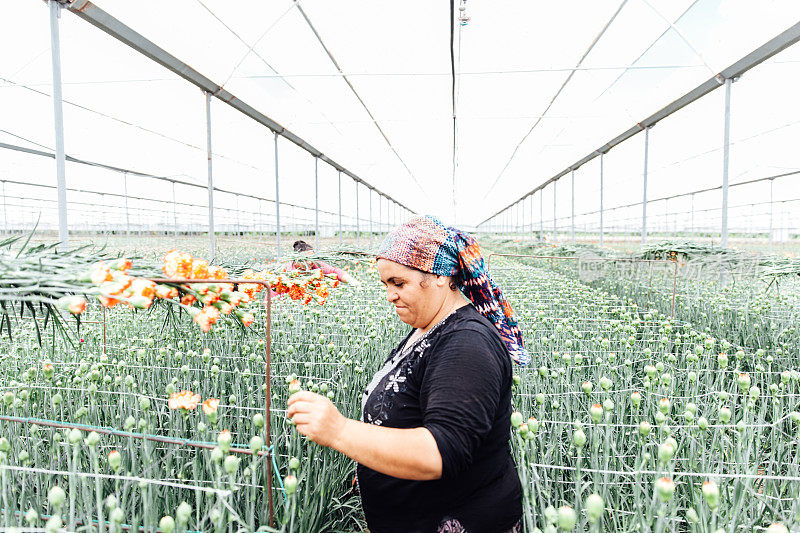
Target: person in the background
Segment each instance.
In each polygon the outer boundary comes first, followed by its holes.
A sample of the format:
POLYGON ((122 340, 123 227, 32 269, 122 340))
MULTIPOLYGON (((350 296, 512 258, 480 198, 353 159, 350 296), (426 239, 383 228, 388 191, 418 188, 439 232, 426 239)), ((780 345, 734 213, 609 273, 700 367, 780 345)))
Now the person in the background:
MULTIPOLYGON (((338 280, 353 285, 360 285, 359 281, 347 272, 340 268, 331 265, 320 260, 310 260, 294 261, 283 265, 283 270, 309 270, 320 269, 326 275, 335 274, 338 280)), ((301 239, 293 243, 294 252, 309 256, 313 255, 313 247, 301 239)))

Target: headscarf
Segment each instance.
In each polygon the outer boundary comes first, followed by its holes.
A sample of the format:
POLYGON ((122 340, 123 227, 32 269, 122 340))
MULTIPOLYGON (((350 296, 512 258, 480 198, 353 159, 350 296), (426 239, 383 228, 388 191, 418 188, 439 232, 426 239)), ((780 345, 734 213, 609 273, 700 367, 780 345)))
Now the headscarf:
POLYGON ((427 215, 413 218, 392 230, 381 245, 377 256, 431 274, 455 277, 462 292, 473 304, 478 312, 488 319, 496 327, 512 358, 517 364, 524 365, 530 363, 530 357, 523 347, 522 336, 510 304, 489 275, 479 245, 474 237, 458 229, 446 226, 436 217, 427 215))

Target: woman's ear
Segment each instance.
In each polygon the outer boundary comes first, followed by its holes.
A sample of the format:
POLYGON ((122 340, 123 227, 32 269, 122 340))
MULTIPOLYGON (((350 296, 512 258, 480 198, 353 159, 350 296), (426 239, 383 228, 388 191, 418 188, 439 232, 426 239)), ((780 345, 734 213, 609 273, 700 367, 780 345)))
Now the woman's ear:
POLYGON ((437 278, 436 282, 438 287, 443 287, 447 285, 449 285, 450 278, 451 277, 447 276, 438 275, 437 278))

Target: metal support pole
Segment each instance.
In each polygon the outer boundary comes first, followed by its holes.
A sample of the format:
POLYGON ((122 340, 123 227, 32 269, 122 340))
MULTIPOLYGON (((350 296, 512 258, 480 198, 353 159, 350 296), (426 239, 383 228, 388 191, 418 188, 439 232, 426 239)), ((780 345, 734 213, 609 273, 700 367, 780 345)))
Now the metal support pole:
POLYGON ((691 194, 691 202, 690 229, 690 240, 694 240, 695 233, 694 216, 694 201, 695 193, 691 194))
POLYGON ((175 182, 173 180, 172 185, 172 190, 173 212, 173 224, 174 228, 173 231, 175 240, 177 238, 177 233, 178 225, 177 221, 176 202, 175 186, 175 182))
POLYGON ((647 235, 647 190, 648 168, 649 137, 649 128, 645 128, 644 162, 643 179, 643 190, 642 213, 641 242, 642 246, 646 243, 647 235))
POLYGON ((555 243, 557 240, 557 229, 556 206, 556 193, 557 181, 554 181, 553 184, 553 242, 555 243))
POLYGON ((55 140, 55 152, 58 210, 59 234, 59 248, 63 250, 68 249, 69 243, 67 216, 66 183, 65 178, 65 157, 63 119, 61 69, 59 23, 61 6, 54 0, 49 1, 52 69, 55 140))
POLYGON ((724 119, 723 161, 722 194, 722 211, 721 216, 722 220, 721 237, 721 247, 727 247, 728 237, 728 197, 729 175, 730 132, 730 107, 731 85, 731 80, 729 77, 725 82, 724 119))
POLYGON ((571 242, 574 243, 575 241, 575 173, 574 168, 571 172, 571 242))
POLYGON ((769 219, 769 250, 771 254, 773 250, 773 218, 774 212, 773 195, 773 191, 774 179, 770 179, 770 199, 769 204, 770 208, 769 219))
POLYGON ((5 182, 2 182, 3 207, 4 219, 4 233, 7 234, 9 233, 7 214, 6 192, 5 189, 5 182))
POLYGON ((237 194, 235 195, 236 215, 236 231, 237 237, 240 233, 240 227, 239 206, 239 195, 237 194))
POLYGON ((359 186, 358 182, 355 182, 355 188, 356 196, 355 194, 356 214, 356 246, 360 245, 359 244, 360 232, 360 223, 359 219, 360 215, 359 210, 359 186))
POLYGON ((318 251, 319 245, 319 199, 318 166, 319 158, 315 156, 315 240, 314 249, 318 251))
POLYGON ((530 198, 530 217, 531 237, 532 241, 534 240, 533 235, 534 237, 534 199, 532 193, 529 198, 530 198))
POLYGON ((278 133, 274 132, 274 150, 275 172, 275 186, 276 226, 276 259, 280 261, 281 251, 281 224, 280 220, 279 177, 279 170, 278 133))
POLYGON ((599 243, 600 247, 603 247, 604 241, 603 235, 604 231, 603 204, 604 170, 604 154, 601 153, 600 158, 600 212, 599 210, 600 218, 600 226, 599 243))
POLYGON ((540 215, 540 225, 539 242, 543 241, 544 236, 543 231, 543 189, 539 189, 540 203, 540 211, 539 209, 540 215))
POLYGON ((125 205, 126 234, 128 242, 130 238, 130 231, 129 208, 128 202, 127 179, 127 172, 123 172, 124 197, 125 205))
POLYGON ((383 198, 380 194, 378 200, 378 232, 382 237, 383 231, 382 207, 383 202, 383 198))
POLYGON ((340 240, 340 246, 343 242, 342 227, 342 200, 341 177, 341 170, 338 173, 338 228, 340 240))
POLYGON ((211 94, 207 92, 205 94, 206 105, 207 145, 207 160, 208 182, 208 194, 209 198, 208 205, 208 220, 209 242, 209 261, 214 261, 215 257, 215 241, 214 218, 212 160, 212 147, 211 142, 212 138, 211 129, 211 94))
POLYGON ((373 224, 372 201, 372 189, 368 189, 369 209, 369 232, 370 236, 369 240, 371 244, 374 236, 373 233, 373 224))

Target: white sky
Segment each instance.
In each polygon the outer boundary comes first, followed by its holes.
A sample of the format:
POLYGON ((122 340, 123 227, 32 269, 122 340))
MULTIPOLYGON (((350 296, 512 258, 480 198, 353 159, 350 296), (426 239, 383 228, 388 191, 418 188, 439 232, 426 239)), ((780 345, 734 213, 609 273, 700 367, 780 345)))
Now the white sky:
MULTIPOLYGON (((457 31, 458 65, 457 214, 452 211, 452 125, 448 3, 417 0, 407 2, 302 0, 303 9, 404 162, 398 159, 336 70, 293 2, 241 0, 96 0, 96 4, 307 141, 355 173, 417 211, 441 215, 445 220, 472 226, 800 20, 800 3, 795 0, 628 0, 537 126, 533 127, 567 77, 620 6, 621 0, 542 2, 468 0, 466 12, 472 20, 457 31)), ((206 183, 204 98, 199 90, 66 11, 60 19, 66 150, 69 155, 150 173, 206 183)), ((733 84, 731 182, 800 169, 796 148, 800 119, 796 96, 800 73, 800 52, 796 45, 733 84)), ((0 142, 53 149, 49 16, 46 2, 10 2, 0 20, 0 50, 0 85, 0 142)), ((723 90, 719 90, 653 128, 650 138, 650 198, 720 184, 723 90)), ((212 109, 215 186, 275 198, 273 135, 218 101, 212 109)), ((643 135, 638 135, 605 157, 605 208, 640 201, 643 135)), ((282 200, 313 207, 313 159, 283 139, 279 149, 282 200)), ((53 161, 0 150, 0 179, 55 184, 53 161)), ((122 193, 122 176, 72 164, 67 167, 68 187, 122 193)), ((596 160, 576 173, 576 211, 596 210, 599 168, 596 160)), ((129 177, 128 193, 145 197, 172 198, 169 185, 129 177)), ((320 165, 321 209, 337 210, 335 171, 320 165)), ((90 221, 96 196, 70 193, 71 207, 70 222, 90 221)), ((731 205, 768 200, 768 186, 732 188, 731 205)), ((775 193, 784 198, 800 197, 796 176, 775 182, 775 193)), ((559 217, 569 212, 568 179, 556 193, 559 217)), ((182 201, 205 204, 203 190, 179 190, 182 201)), ((345 211, 353 213, 355 194, 351 181, 344 179, 345 211)), ((695 208, 717 206, 719 193, 697 197, 695 208)), ((10 195, 55 194, 9 185, 10 195)), ((552 218, 552 191, 543 198, 544 218, 552 218)), ((234 198, 221 195, 215 202, 221 208, 236 208, 234 198)), ((241 200, 240 211, 258 212, 260 206, 241 200)), ((361 216, 367 216, 367 193, 361 189, 361 216)), ((617 214, 636 219, 641 207, 617 214)), ((685 209, 676 199, 670 209, 685 209)), ((54 223, 52 209, 43 215, 54 223)), ((234 209, 221 214, 233 220, 234 209)))

